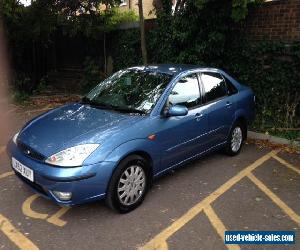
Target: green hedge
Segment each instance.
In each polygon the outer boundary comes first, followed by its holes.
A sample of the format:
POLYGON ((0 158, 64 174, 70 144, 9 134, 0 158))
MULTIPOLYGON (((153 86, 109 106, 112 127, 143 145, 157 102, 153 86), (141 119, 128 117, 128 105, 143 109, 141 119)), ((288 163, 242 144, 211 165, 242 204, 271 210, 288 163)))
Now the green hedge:
POLYGON ((226 60, 223 67, 233 74, 243 83, 253 88, 257 98, 257 118, 254 127, 264 129, 280 127, 288 128, 299 127, 300 80, 300 42, 288 45, 283 43, 275 42, 258 42, 256 43, 244 43, 232 48, 230 51, 226 51, 226 60))

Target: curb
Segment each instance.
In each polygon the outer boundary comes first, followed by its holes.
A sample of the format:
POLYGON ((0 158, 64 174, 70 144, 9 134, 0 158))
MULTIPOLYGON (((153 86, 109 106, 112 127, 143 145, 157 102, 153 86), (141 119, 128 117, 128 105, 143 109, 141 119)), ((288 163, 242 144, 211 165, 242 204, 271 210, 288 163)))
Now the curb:
POLYGON ((253 139, 262 140, 266 140, 272 143, 279 144, 287 145, 291 146, 295 146, 299 147, 300 146, 300 142, 290 140, 283 138, 278 137, 261 133, 250 131, 248 131, 248 138, 253 139))

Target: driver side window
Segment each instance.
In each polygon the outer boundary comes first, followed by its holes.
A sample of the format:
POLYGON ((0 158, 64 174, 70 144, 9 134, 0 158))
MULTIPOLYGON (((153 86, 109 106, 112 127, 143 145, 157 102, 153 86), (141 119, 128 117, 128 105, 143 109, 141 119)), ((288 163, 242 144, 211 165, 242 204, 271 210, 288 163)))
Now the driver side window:
POLYGON ((170 94, 168 99, 169 103, 170 106, 178 104, 179 105, 183 105, 189 109, 191 109, 197 106, 201 103, 201 99, 200 94, 198 79, 196 74, 191 74, 180 79, 176 84, 170 94))

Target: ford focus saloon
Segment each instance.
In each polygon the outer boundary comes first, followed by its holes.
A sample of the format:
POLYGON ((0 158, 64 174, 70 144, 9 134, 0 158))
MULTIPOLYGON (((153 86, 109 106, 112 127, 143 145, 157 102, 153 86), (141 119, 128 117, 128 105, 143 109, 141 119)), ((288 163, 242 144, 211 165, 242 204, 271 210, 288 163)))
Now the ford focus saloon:
POLYGON ((207 153, 222 149, 231 156, 238 154, 247 135, 247 126, 254 118, 255 97, 251 89, 241 84, 221 70, 188 65, 153 65, 128 68, 117 72, 99 84, 78 102, 66 105, 49 111, 31 120, 12 138, 7 147, 13 169, 18 177, 35 191, 61 205, 74 205, 102 199, 112 208, 122 213, 129 212, 141 204, 153 180, 165 173, 207 153))

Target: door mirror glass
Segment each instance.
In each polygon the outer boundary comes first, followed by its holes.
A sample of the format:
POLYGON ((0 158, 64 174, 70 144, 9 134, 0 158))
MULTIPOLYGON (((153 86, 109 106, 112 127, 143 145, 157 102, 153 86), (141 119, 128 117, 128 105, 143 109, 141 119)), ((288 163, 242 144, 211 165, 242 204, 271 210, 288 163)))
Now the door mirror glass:
POLYGON ((175 105, 170 107, 167 113, 167 116, 184 116, 188 114, 188 108, 182 105, 175 105))

